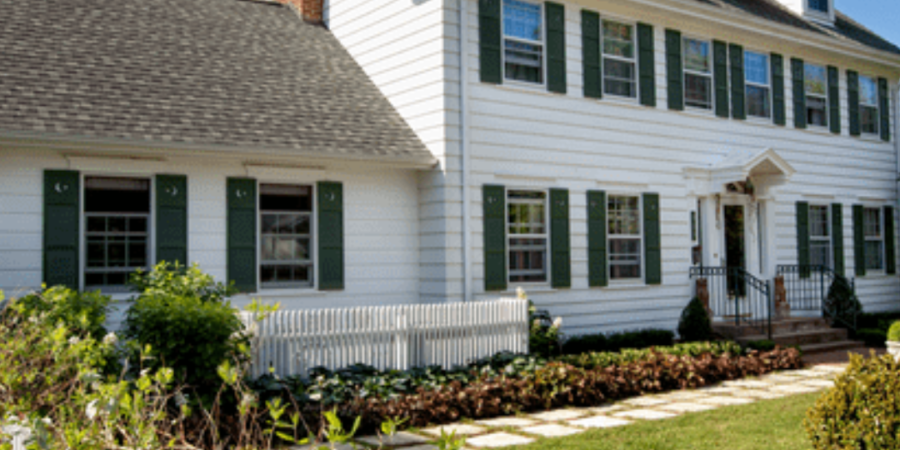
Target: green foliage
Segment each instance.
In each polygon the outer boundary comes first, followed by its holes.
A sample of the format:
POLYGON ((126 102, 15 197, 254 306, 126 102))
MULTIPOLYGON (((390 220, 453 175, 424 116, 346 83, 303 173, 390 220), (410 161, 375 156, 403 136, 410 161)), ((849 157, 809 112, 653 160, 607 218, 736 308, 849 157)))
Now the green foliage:
POLYGON ((177 379, 197 389, 203 394, 214 393, 219 384, 216 371, 221 362, 243 356, 249 342, 242 332, 243 326, 234 309, 224 299, 232 290, 199 271, 196 266, 186 269, 162 263, 149 272, 136 274, 132 279, 132 284, 143 289, 128 312, 123 334, 141 347, 150 346, 150 356, 156 358, 147 363, 150 368, 158 369, 164 365, 173 369, 177 379))
POLYGON ((438 450, 462 450, 466 441, 466 436, 457 437, 455 430, 448 434, 441 428, 441 435, 436 443, 438 450))
MULTIPOLYGON (((562 336, 560 331, 561 323, 560 319, 554 320, 547 311, 539 310, 529 300, 529 320, 531 324, 529 338, 529 352, 534 355, 545 358, 548 358, 559 354, 561 349, 560 341, 562 336)), ((519 297, 524 299, 524 291, 520 291, 519 297)))
POLYGON ((857 355, 852 355, 848 369, 836 379, 834 388, 827 391, 809 411, 804 424, 813 448, 817 450, 851 449, 884 450, 900 448, 900 363, 890 356, 877 357, 873 355, 870 359, 857 355))
POLYGON ((566 355, 579 354, 589 352, 619 351, 628 348, 641 349, 656 346, 671 346, 674 342, 674 333, 668 330, 652 329, 611 334, 607 336, 603 334, 588 334, 571 337, 564 342, 562 349, 562 354, 566 355))
POLYGON ((745 344, 745 350, 748 350, 766 352, 774 350, 776 346, 775 342, 768 340, 759 340, 755 341, 750 341, 745 344))
POLYGON ((670 347, 657 347, 650 349, 625 349, 620 352, 587 353, 578 355, 569 355, 556 358, 556 360, 577 367, 589 369, 615 366, 653 359, 657 355, 698 357, 704 355, 720 356, 725 355, 742 355, 742 348, 734 342, 700 342, 677 344, 670 347))
POLYGON ((107 333, 104 324, 110 308, 111 298, 103 295, 98 292, 88 292, 82 293, 63 287, 52 287, 39 293, 30 294, 16 300, 16 308, 22 315, 33 316, 45 315, 47 320, 52 323, 62 322, 64 326, 79 334, 89 334, 96 338, 101 338, 107 333))
POLYGON ((682 341, 686 342, 709 341, 714 339, 710 318, 700 299, 695 296, 683 311, 678 327, 678 332, 682 341))
POLYGON ((887 340, 894 342, 900 342, 900 321, 893 324, 890 328, 887 334, 887 340))
POLYGON ((856 332, 855 337, 858 340, 862 340, 867 347, 884 347, 887 340, 887 333, 883 330, 875 328, 868 328, 864 329, 861 329, 856 332))
POLYGON ((860 313, 857 318, 858 329, 867 328, 880 329, 887 332, 893 322, 900 320, 900 312, 883 312, 881 313, 860 313))
POLYGON ((862 306, 846 279, 838 278, 831 283, 824 304, 825 310, 837 321, 836 325, 845 325, 854 323, 854 317, 858 315, 862 310, 862 306))

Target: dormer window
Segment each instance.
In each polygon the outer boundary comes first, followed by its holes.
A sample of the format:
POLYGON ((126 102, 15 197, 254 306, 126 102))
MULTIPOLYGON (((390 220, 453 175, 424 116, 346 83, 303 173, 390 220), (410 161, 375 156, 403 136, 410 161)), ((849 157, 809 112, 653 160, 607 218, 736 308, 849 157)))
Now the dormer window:
POLYGON ((829 0, 808 0, 809 4, 809 10, 829 14, 829 0))

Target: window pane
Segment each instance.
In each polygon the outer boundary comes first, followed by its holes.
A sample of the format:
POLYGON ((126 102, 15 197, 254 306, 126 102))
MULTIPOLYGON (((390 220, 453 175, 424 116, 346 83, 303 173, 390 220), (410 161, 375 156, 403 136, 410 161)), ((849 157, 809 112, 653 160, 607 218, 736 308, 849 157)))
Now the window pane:
POLYGON ((865 208, 864 213, 864 229, 866 237, 881 237, 881 210, 877 208, 865 208))
POLYGON ((826 266, 830 267, 830 250, 831 246, 829 241, 817 240, 813 240, 810 244, 810 264, 813 265, 826 266))
POLYGON ((128 266, 133 267, 139 267, 147 265, 146 251, 147 247, 146 242, 141 240, 129 241, 128 248, 129 255, 128 266))
POLYGON ((114 233, 123 233, 127 231, 127 218, 123 217, 109 217, 107 220, 108 227, 108 231, 114 233))
POLYGON ((91 177, 85 179, 85 212, 128 213, 150 213, 150 198, 149 181, 145 179, 119 178, 91 177))
POLYGON ((103 237, 97 238, 89 238, 87 242, 87 267, 105 267, 105 246, 103 237))
POLYGON ((635 79, 635 64, 628 62, 612 59, 605 59, 604 64, 604 93, 631 98, 635 98, 637 95, 635 79))
POLYGON ((811 237, 830 237, 830 230, 828 218, 828 206, 814 205, 809 207, 809 220, 811 237))
POLYGON ((829 0, 809 0, 809 5, 810 9, 821 12, 828 13, 829 11, 829 0))
POLYGON ((294 247, 296 242, 293 238, 274 238, 272 243, 273 247, 273 254, 271 260, 286 261, 290 261, 294 260, 295 251, 294 247))
POLYGON ((147 218, 143 217, 130 217, 129 220, 128 229, 129 233, 145 233, 148 231, 147 222, 147 218))
POLYGON ((877 134, 879 129, 879 123, 878 110, 876 107, 862 106, 860 108, 860 121, 861 131, 864 133, 873 134, 877 134))
POLYGON ((876 106, 878 105, 878 91, 876 82, 873 78, 865 76, 859 76, 859 87, 860 103, 865 105, 876 106))
POLYGON ((684 40, 685 68, 689 70, 701 72, 710 72, 710 46, 708 42, 685 38, 684 40))
POLYGON ((806 93, 808 94, 827 95, 827 76, 825 67, 816 65, 806 64, 805 67, 805 79, 806 93))
POLYGON ((526 191, 509 191, 508 196, 508 212, 509 234, 543 234, 546 232, 545 219, 545 194, 542 192, 526 191))
POLYGON ((821 126, 823 127, 827 126, 827 111, 825 99, 816 97, 807 97, 806 101, 807 105, 808 123, 810 125, 821 126))
POLYGON ((771 114, 771 110, 769 96, 769 89, 751 85, 746 86, 747 95, 748 115, 756 117, 769 118, 771 114))
POLYGON ((509 269, 510 279, 511 282, 543 282, 547 280, 546 269, 546 263, 547 243, 546 239, 510 239, 509 269))
POLYGON ((312 210, 311 186, 279 185, 260 185, 260 211, 286 211, 309 212, 312 210))
POLYGON ((746 81, 753 83, 765 85, 769 85, 769 68, 768 55, 751 52, 745 52, 745 71, 746 81))
POLYGON ((610 21, 603 21, 603 54, 608 55, 617 56, 627 58, 634 58, 634 42, 633 29, 631 25, 610 21))
POLYGON ((295 253, 293 256, 293 259, 298 260, 310 260, 310 238, 297 238, 294 245, 295 253))
POLYGON ((687 106, 708 109, 712 109, 712 101, 711 78, 707 76, 700 76, 692 74, 685 74, 685 102, 687 106))
POLYGON ((611 279, 617 279, 640 278, 641 274, 641 248, 639 239, 610 239, 610 275, 611 279))
POLYGON ((865 256, 867 269, 875 270, 879 270, 883 269, 882 246, 882 241, 867 241, 866 244, 865 256))
POLYGON ((87 232, 106 232, 106 217, 89 217, 87 220, 87 232))
POLYGON ((637 197, 610 196, 608 202, 608 227, 610 235, 629 235, 634 236, 640 234, 640 225, 639 202, 637 197))
POLYGON ((277 233, 278 216, 274 214, 262 214, 261 227, 261 232, 265 234, 268 233, 277 233))
POLYGON ((541 45, 536 45, 506 40, 505 45, 506 49, 505 54, 505 60, 506 78, 515 80, 538 83, 543 83, 542 64, 543 58, 541 45))
POLYGON ((538 4, 534 4, 516 0, 504 0, 503 7, 503 24, 505 36, 536 41, 542 41, 541 23, 541 6, 538 4))

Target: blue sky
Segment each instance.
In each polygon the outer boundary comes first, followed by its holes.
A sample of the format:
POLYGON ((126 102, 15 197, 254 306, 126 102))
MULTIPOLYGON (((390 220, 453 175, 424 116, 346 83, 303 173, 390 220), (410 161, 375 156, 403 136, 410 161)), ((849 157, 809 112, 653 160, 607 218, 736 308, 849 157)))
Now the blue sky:
POLYGON ((896 45, 900 47, 900 0, 835 0, 837 9, 896 45))

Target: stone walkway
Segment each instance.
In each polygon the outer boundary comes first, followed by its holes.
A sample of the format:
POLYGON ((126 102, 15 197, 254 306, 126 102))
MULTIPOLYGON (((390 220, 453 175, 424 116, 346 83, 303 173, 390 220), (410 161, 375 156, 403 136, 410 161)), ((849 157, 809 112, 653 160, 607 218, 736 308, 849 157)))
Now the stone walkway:
MULTIPOLYGON (((398 433, 392 442, 385 442, 384 449, 405 450, 436 450, 437 446, 432 445, 436 436, 440 436, 442 429, 449 433, 455 431, 458 436, 467 436, 466 449, 492 448, 528 444, 545 437, 558 437, 578 434, 593 428, 605 428, 623 426, 639 421, 668 419, 683 414, 712 410, 720 407, 747 404, 762 400, 767 400, 820 391, 832 386, 834 377, 844 370, 845 365, 819 365, 803 370, 778 372, 760 377, 726 382, 715 386, 632 398, 599 407, 562 409, 550 411, 454 424, 419 430, 415 433, 406 432, 398 433)), ((378 437, 364 437, 357 440, 360 449, 378 448, 378 437)), ((338 450, 350 450, 350 446, 343 447, 339 446, 338 450)))

